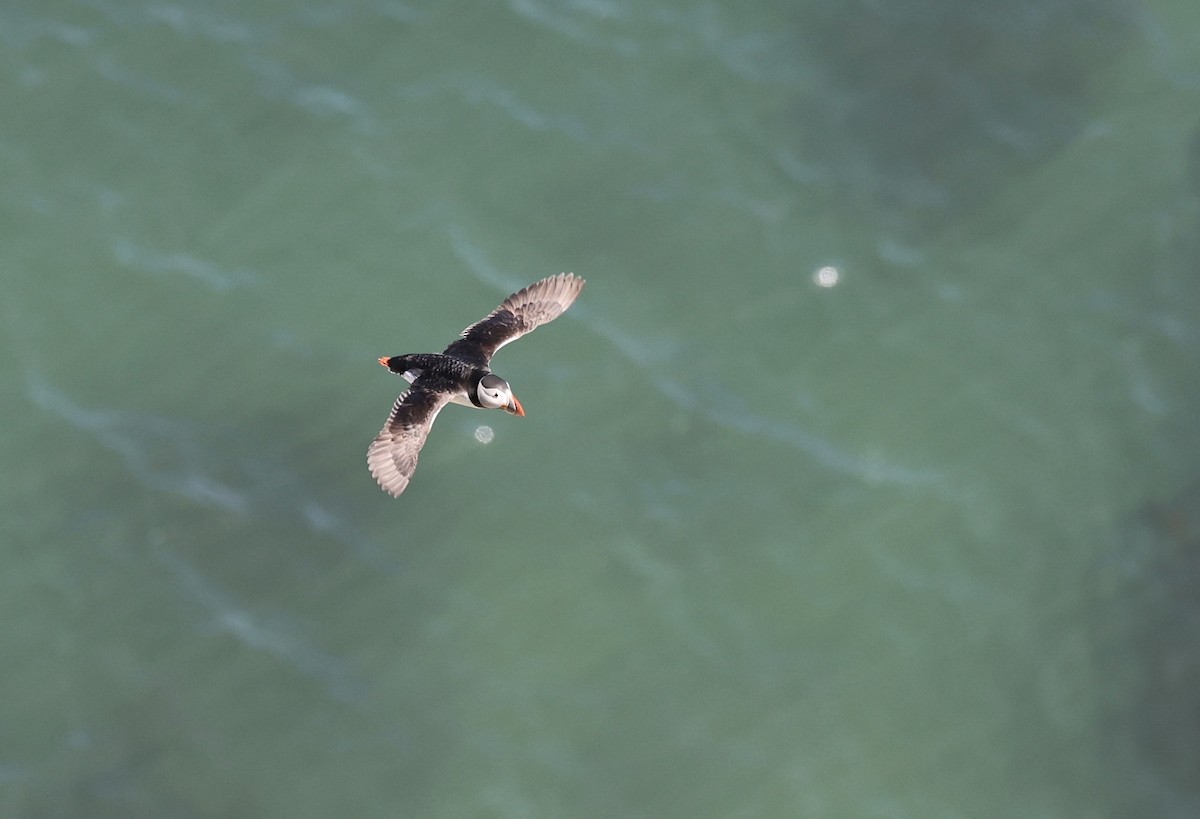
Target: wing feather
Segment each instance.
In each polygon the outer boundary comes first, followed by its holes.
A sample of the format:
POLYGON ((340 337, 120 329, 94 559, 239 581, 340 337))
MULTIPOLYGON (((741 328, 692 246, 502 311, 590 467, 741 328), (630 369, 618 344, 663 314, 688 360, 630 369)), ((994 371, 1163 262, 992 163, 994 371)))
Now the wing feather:
POLYGON ((396 399, 387 422, 368 448, 367 459, 369 469, 383 490, 397 498, 407 487, 416 468, 419 453, 427 438, 430 429, 439 412, 452 397, 449 393, 424 389, 416 384, 396 399))
POLYGON ((481 366, 487 366, 495 352, 505 345, 558 317, 575 301, 585 284, 585 280, 570 273, 562 273, 539 281, 511 295, 486 317, 466 328, 458 339, 444 350, 444 354, 454 356, 481 366))

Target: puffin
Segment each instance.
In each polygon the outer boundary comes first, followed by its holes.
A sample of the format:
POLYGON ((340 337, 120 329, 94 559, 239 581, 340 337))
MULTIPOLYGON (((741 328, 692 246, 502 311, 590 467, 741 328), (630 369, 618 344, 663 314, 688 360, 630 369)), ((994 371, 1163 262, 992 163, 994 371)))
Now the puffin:
POLYGON ((439 353, 422 353, 379 357, 379 363, 412 385, 396 399, 386 423, 367 450, 368 468, 384 492, 399 498, 411 481, 421 449, 439 412, 450 402, 485 409, 500 409, 518 417, 526 414, 507 381, 490 371, 490 359, 500 348, 561 315, 578 297, 586 281, 568 272, 545 278, 512 294, 487 316, 465 328, 457 339, 439 353))

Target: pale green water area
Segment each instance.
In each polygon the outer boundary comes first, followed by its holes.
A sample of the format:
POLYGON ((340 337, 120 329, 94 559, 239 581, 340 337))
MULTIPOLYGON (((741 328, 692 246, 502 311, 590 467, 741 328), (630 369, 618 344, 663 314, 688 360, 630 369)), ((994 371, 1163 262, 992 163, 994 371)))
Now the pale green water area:
POLYGON ((0 817, 851 817, 1198 817, 1200 808, 1200 8, 1194 0, 834 1, 510 0, 506 2, 11 0, 0 16, 0 817), (493 364, 526 406, 527 418, 454 406, 442 412, 409 491, 394 501, 374 485, 364 455, 404 382, 378 366, 377 356, 438 350, 518 287, 565 270, 589 280, 566 316, 500 352, 493 364))

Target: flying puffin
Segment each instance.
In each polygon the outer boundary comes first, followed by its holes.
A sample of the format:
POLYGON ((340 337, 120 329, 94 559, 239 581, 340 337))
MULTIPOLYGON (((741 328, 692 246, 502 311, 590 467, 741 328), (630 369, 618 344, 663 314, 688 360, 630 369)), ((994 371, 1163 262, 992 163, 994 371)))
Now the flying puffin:
POLYGON ((490 314, 468 327, 440 354, 428 353, 381 357, 378 362, 407 381, 412 385, 396 399, 387 422, 368 449, 367 460, 370 471, 385 492, 396 498, 406 489, 416 468, 419 453, 438 414, 448 402, 481 408, 502 409, 511 414, 524 416, 524 409, 505 380, 490 371, 490 358, 503 346, 561 315, 577 298, 586 281, 569 273, 562 273, 539 281, 508 297, 490 314))

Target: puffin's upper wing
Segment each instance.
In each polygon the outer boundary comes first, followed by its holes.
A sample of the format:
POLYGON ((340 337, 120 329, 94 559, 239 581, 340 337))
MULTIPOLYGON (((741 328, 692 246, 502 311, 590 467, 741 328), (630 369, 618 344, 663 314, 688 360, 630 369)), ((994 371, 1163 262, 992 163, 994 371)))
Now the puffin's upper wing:
POLYGON ((452 398, 449 392, 428 389, 416 384, 397 398, 387 422, 368 449, 367 458, 370 471, 382 488, 394 497, 398 497, 406 488, 416 468, 419 453, 426 440, 429 431, 438 413, 452 398))
POLYGON ((487 366, 495 352, 506 344, 561 315, 576 300, 586 281, 569 273, 562 273, 539 281, 510 296, 485 318, 466 328, 461 337, 446 348, 444 354, 454 356, 480 366, 487 366))

